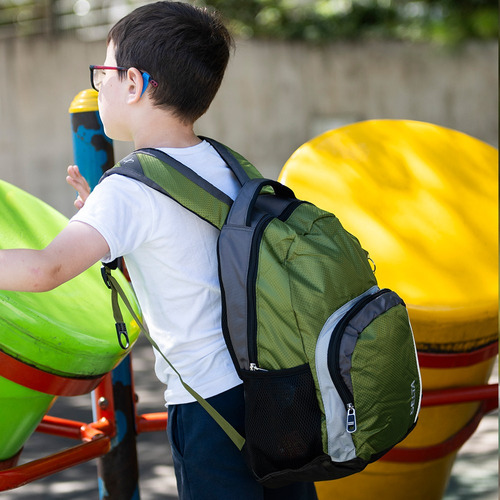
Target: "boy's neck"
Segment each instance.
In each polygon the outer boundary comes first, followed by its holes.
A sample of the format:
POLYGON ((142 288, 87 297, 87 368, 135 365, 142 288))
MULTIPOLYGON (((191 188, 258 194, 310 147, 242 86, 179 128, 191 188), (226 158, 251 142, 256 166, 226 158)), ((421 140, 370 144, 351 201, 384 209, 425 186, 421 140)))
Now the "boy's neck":
POLYGON ((135 149, 146 148, 184 148, 194 146, 200 143, 201 141, 194 133, 188 134, 178 134, 178 131, 164 131, 164 133, 155 137, 138 138, 134 140, 134 145, 135 149))
POLYGON ((146 123, 141 127, 137 127, 134 131, 133 141, 135 149, 150 147, 153 148, 184 148, 193 146, 201 142, 194 132, 192 123, 186 123, 169 113, 164 111, 162 112, 155 112, 151 113, 146 123))

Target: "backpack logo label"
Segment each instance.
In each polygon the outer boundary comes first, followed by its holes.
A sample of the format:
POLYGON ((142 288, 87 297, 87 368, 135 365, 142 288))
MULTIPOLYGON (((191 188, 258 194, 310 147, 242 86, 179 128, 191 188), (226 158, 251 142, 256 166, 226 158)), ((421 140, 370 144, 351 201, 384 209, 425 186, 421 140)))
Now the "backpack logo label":
POLYGON ((416 380, 413 380, 411 384, 411 395, 410 406, 411 410, 410 412, 410 416, 413 416, 415 411, 416 395, 416 380))

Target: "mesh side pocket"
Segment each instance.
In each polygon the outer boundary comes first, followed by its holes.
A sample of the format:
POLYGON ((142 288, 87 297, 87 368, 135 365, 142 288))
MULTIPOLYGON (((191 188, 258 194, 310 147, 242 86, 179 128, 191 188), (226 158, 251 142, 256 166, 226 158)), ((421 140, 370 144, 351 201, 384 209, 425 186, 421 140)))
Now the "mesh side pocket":
POLYGON ((309 364, 291 369, 263 372, 243 372, 245 394, 245 418, 246 444, 244 450, 248 462, 254 473, 258 478, 287 469, 297 469, 307 464, 317 456, 323 454, 321 435, 321 414, 315 393, 315 387, 309 364))

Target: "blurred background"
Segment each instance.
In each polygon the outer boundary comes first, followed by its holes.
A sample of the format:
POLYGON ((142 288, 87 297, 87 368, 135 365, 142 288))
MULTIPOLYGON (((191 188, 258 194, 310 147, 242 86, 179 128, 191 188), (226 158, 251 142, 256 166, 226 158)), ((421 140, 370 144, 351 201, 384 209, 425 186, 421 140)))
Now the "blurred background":
MULTIPOLYGON (((297 147, 324 131, 356 121, 375 118, 413 119, 430 122, 462 131, 496 146, 498 142, 498 5, 496 0, 207 0, 207 4, 221 11, 236 38, 236 47, 222 87, 210 110, 197 124, 197 133, 214 137, 242 153, 268 176, 276 178, 285 162, 297 147)), ((0 0, 0 179, 13 183, 47 202, 66 215, 72 215, 74 194, 64 181, 66 166, 73 162, 70 121, 67 108, 78 92, 89 87, 89 64, 102 64, 105 56, 105 41, 109 27, 135 7, 149 2, 134 0, 0 0)), ((128 153, 132 145, 115 143, 115 160, 128 153)))

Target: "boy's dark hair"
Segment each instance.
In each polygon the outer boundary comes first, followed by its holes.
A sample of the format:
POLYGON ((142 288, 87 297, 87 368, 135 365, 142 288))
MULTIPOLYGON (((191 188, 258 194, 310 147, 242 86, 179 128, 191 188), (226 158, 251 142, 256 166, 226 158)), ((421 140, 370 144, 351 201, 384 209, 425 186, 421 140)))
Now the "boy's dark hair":
POLYGON ((137 8, 114 25, 108 34, 108 44, 112 41, 114 45, 117 66, 132 67, 148 72, 159 85, 147 87, 151 98, 156 105, 170 109, 184 121, 193 123, 206 112, 220 86, 228 61, 232 44, 231 36, 216 13, 184 3, 178 2, 161 1, 137 8))

